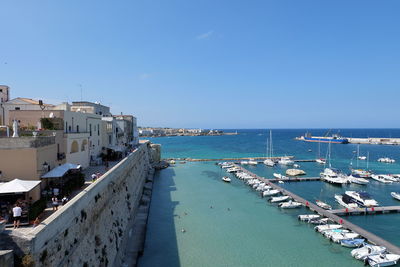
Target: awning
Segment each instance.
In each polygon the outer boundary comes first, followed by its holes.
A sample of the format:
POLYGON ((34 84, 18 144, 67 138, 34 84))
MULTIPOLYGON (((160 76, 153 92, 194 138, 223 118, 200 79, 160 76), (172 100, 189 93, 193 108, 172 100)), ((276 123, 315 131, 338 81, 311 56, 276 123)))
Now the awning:
POLYGON ((25 180, 15 179, 13 180, 0 185, 0 194, 20 193, 23 193, 31 191, 34 188, 41 183, 41 181, 35 180, 25 180))
POLYGON ((66 163, 64 164, 59 166, 53 169, 47 173, 40 177, 43 178, 58 178, 62 177, 70 170, 76 170, 80 169, 80 165, 70 163, 66 163))

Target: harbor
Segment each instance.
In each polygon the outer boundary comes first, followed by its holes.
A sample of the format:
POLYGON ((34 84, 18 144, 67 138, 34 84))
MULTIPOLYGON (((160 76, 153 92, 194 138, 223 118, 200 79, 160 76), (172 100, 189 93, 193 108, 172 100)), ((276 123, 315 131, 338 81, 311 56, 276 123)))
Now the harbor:
MULTIPOLYGON (((386 247, 389 252, 393 253, 400 254, 400 247, 399 247, 384 239, 360 227, 337 215, 336 213, 340 214, 339 212, 331 211, 323 209, 315 204, 285 189, 276 184, 269 181, 270 180, 259 176, 240 166, 236 165, 234 166, 239 169, 243 172, 261 181, 270 186, 274 189, 280 191, 282 195, 285 195, 290 197, 295 201, 300 203, 311 211, 318 214, 323 217, 327 218, 336 223, 341 225, 345 228, 350 230, 358 234, 363 237, 371 243, 378 246, 382 246, 386 247)), ((395 207, 397 212, 400 207, 395 207)), ((384 208, 381 209, 384 210, 384 208)))

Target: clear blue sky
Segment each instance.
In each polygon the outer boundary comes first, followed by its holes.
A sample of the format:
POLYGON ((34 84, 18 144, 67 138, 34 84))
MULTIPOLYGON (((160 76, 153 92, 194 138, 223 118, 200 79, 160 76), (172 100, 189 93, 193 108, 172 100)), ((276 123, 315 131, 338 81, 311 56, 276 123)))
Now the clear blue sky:
POLYGON ((9 1, 0 1, 1 18, 0 29, 0 83, 12 87, 12 97, 40 98, 53 102, 81 100, 79 83, 83 89, 83 99, 110 105, 114 113, 124 112, 136 115, 140 126, 156 126, 219 128, 300 128, 323 127, 333 128, 346 127, 399 127, 400 75, 400 1, 355 1, 265 0, 243 1, 227 0, 99 1, 78 0, 50 1, 9 1))

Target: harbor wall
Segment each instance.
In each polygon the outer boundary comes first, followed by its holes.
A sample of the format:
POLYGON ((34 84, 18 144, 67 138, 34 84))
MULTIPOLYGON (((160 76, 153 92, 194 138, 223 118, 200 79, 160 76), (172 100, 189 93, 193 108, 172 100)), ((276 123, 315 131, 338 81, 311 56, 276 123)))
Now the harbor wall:
POLYGON ((124 249, 121 245, 125 243, 129 233, 129 228, 137 214, 140 200, 142 196, 143 188, 147 178, 154 173, 151 165, 155 163, 153 157, 158 155, 149 143, 145 143, 110 170, 98 180, 89 186, 70 201, 58 211, 45 220, 30 233, 28 237, 30 241, 28 246, 23 249, 25 254, 31 257, 36 266, 112 266, 120 260, 116 258, 121 256, 124 249))

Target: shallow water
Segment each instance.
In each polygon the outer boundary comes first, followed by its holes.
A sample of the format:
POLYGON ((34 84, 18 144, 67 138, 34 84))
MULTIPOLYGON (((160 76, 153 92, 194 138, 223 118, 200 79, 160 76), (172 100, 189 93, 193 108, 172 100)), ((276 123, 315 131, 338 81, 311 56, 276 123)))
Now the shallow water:
MULTIPOLYGON (((330 242, 313 231, 312 226, 297 221, 297 215, 307 213, 305 209, 283 211, 268 202, 237 179, 233 179, 231 184, 223 183, 220 179, 225 173, 212 162, 178 164, 174 167, 159 172, 155 180, 144 254, 140 261, 140 266, 355 266, 362 266, 362 262, 354 260, 350 255, 350 250, 330 242)), ((236 136, 186 137, 157 138, 152 141, 163 144, 163 157, 217 158, 228 157, 261 156, 265 154, 266 131, 250 130, 236 136)), ((318 197, 337 207, 332 196, 347 190, 357 190, 364 189, 383 205, 400 205, 390 197, 390 191, 400 191, 400 184, 383 185, 373 181, 366 187, 351 185, 342 188, 321 182, 312 182, 284 183, 284 187, 311 201, 318 197)), ((273 134, 276 155, 294 155, 301 160, 315 158, 318 151, 318 144, 294 141, 293 137, 302 134, 305 130, 275 130, 273 134)), ((400 246, 400 238, 398 234, 400 226, 400 214, 355 216, 346 218, 400 246)), ((370 150, 370 168, 381 173, 400 173, 399 163, 387 165, 375 162, 379 156, 397 157, 400 147, 386 146, 360 145, 361 155, 370 150)), ((357 145, 332 145, 332 165, 347 171, 357 145)), ((273 169, 260 164, 254 167, 249 165, 248 169, 264 177, 272 177, 273 172, 284 172, 285 168, 278 167, 273 169)), ((353 130, 360 136, 395 136, 400 130, 370 130, 370 134, 362 130, 353 130)), ((299 163, 309 176, 317 176, 323 167, 313 163, 299 163)), ((326 153, 326 145, 321 145, 321 154, 326 153)), ((359 161, 359 165, 367 164, 359 161)))

